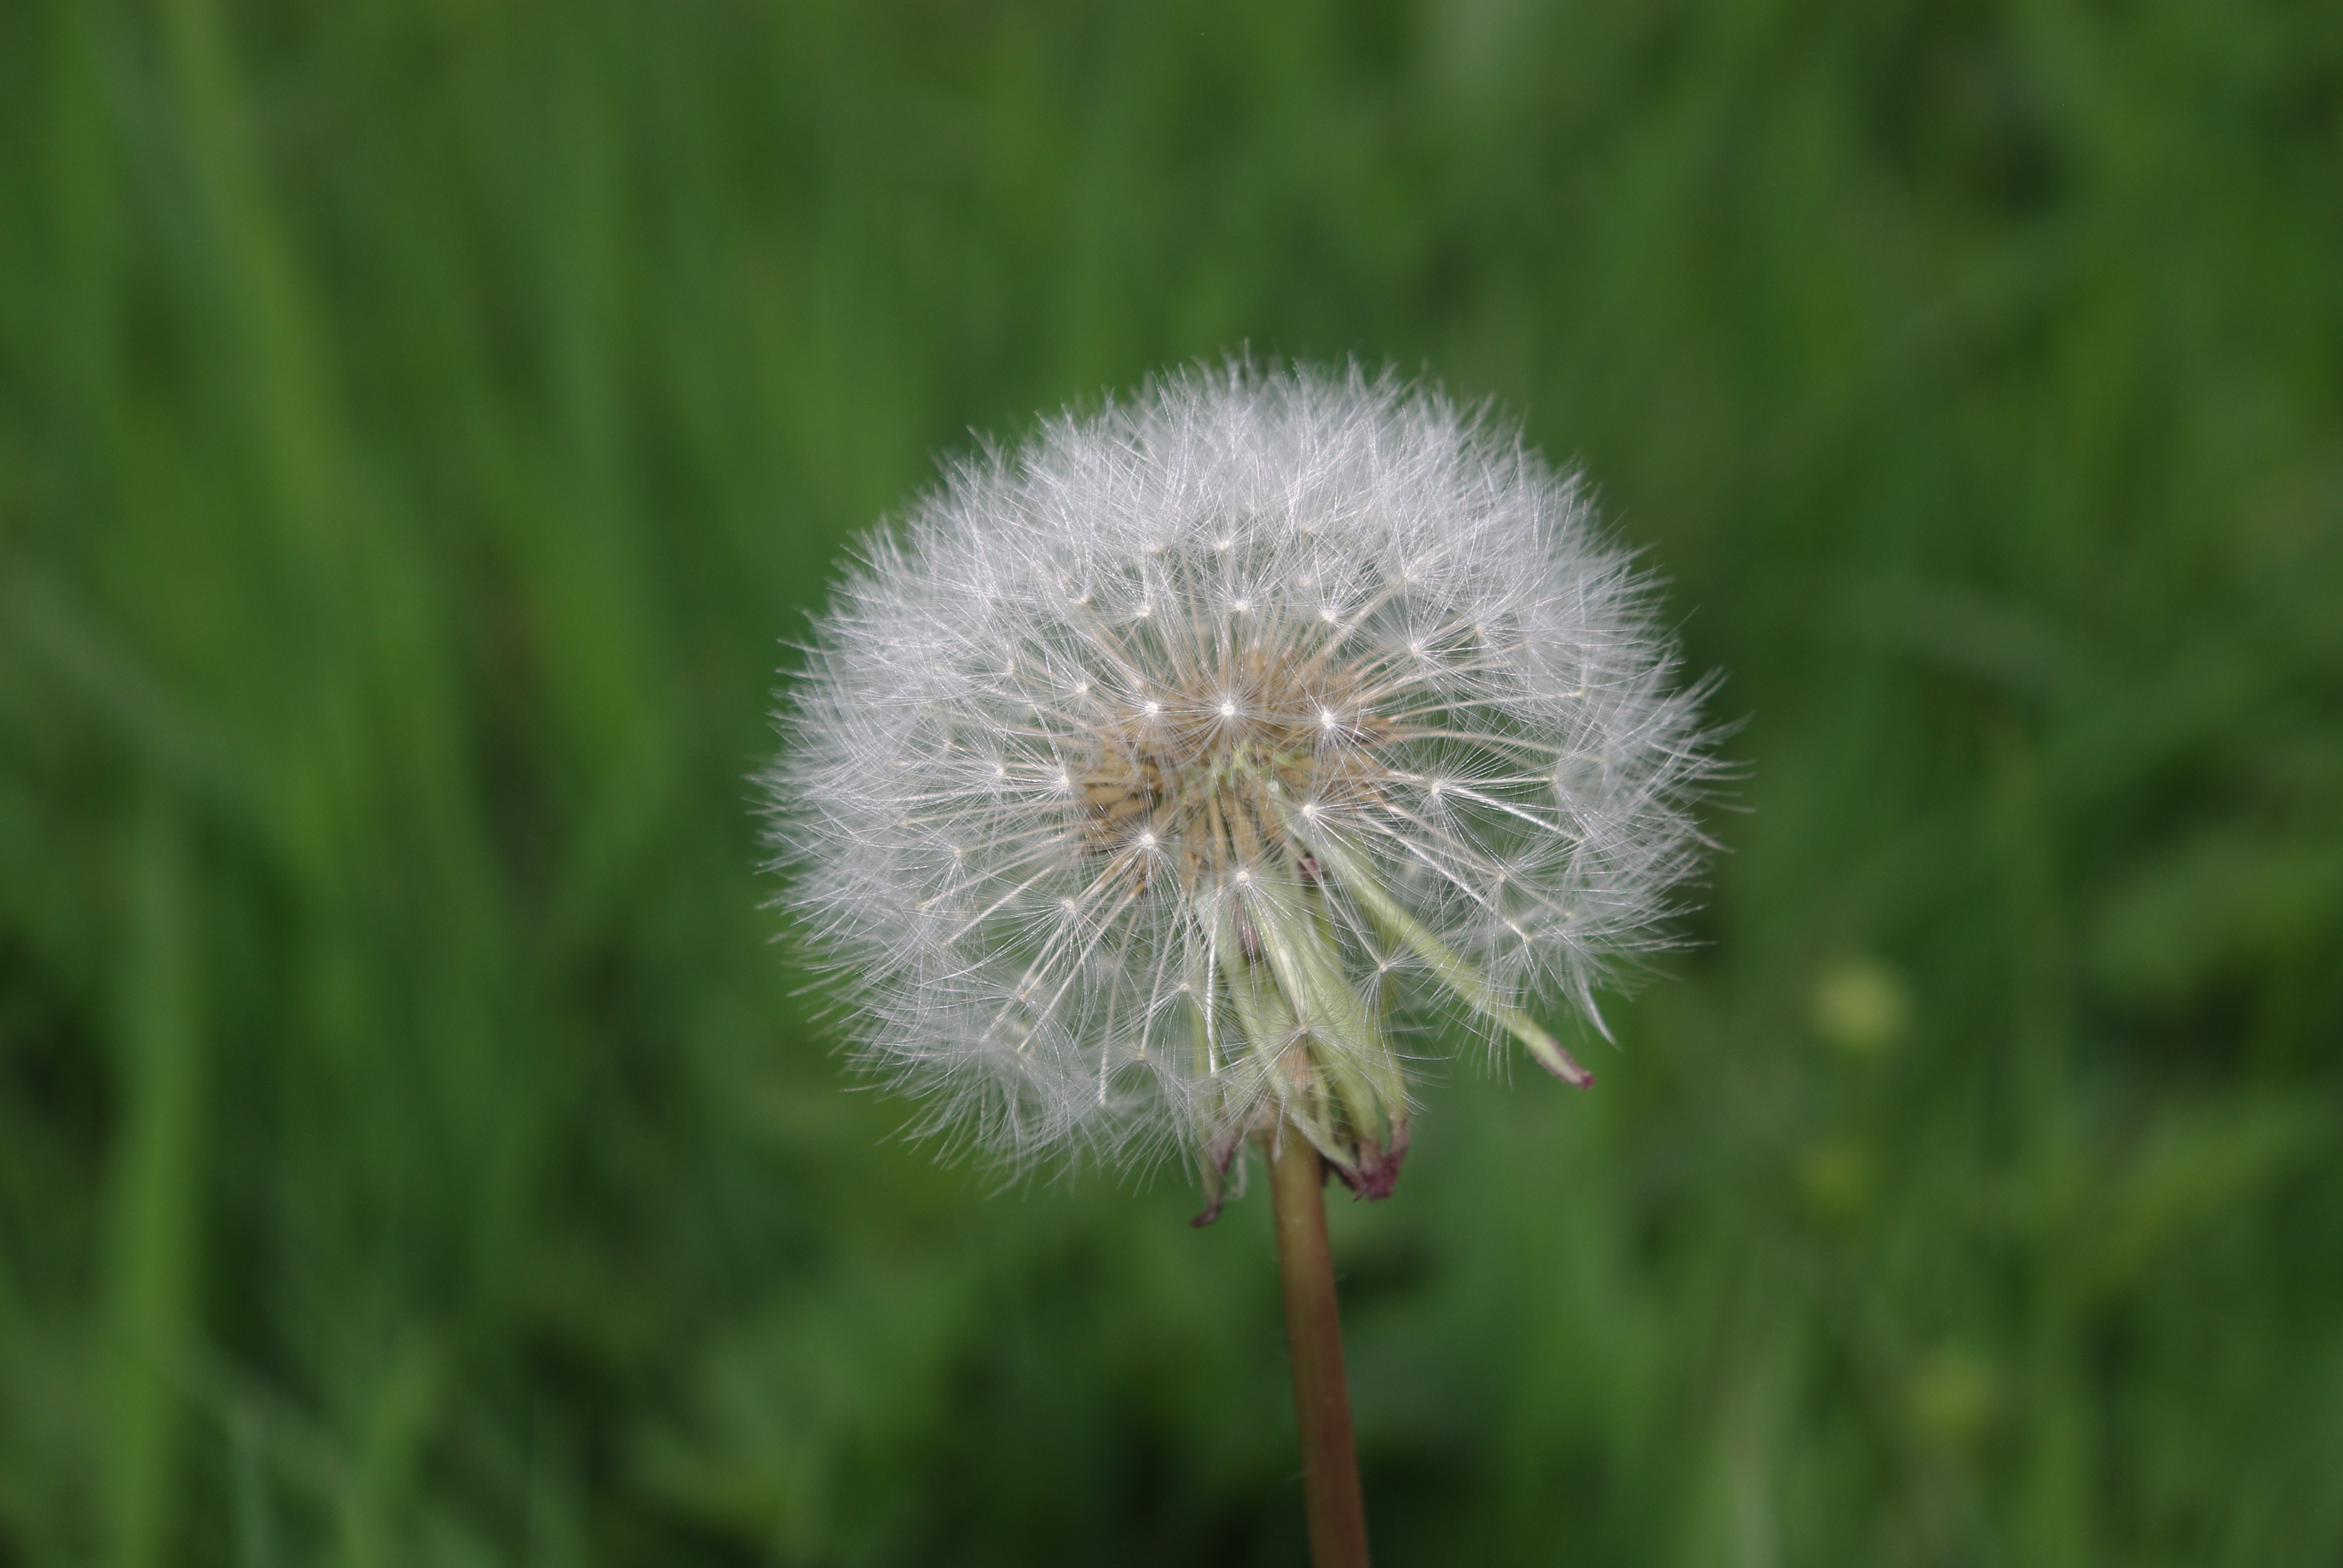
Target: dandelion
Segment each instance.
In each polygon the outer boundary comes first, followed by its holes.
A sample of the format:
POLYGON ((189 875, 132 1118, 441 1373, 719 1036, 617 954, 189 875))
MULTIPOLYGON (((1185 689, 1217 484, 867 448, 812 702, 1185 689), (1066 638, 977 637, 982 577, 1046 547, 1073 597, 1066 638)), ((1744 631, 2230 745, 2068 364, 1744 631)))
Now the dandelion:
POLYGON ((820 628, 769 783, 776 842, 798 872, 789 897, 822 958, 850 982, 865 1061, 931 1101, 928 1126, 1019 1164, 1061 1150, 1132 1155, 1184 1141, 1216 1181, 1249 1130, 1283 1120, 1362 1196, 1387 1194, 1406 1144, 1410 1101, 1398 1033, 1441 1004, 1577 1086, 1591 1076, 1532 1015, 1535 999, 1558 992, 1595 1020, 1594 989, 1614 956, 1647 948, 1698 848, 1685 798, 1705 770, 1692 693, 1672 691, 1674 656, 1626 555, 1597 539, 1582 485, 1438 394, 1360 375, 1262 374, 1242 365, 1161 380, 1133 401, 1048 425, 1030 447, 960 464, 896 534, 876 537, 820 628))
POLYGON ((850 998, 862 1061, 926 1100, 925 1127, 1019 1166, 1058 1153, 1136 1160, 1177 1145, 1195 1151, 1212 1218, 1249 1136, 1272 1151, 1282 1241, 1291 1185, 1307 1192, 1322 1255, 1321 1164, 1365 1199, 1389 1194, 1409 1142, 1410 1066, 1400 1047, 1444 1014, 1580 1087, 1592 1076, 1534 1016, 1540 1000, 1563 997, 1599 1028, 1593 993, 1619 959, 1650 948, 1702 846, 1686 808, 1708 765, 1695 706, 1630 558, 1598 538, 1585 490, 1482 415, 1395 378, 1234 365, 1168 377, 1091 416, 1061 415, 1025 447, 965 460, 892 531, 875 536, 820 628, 768 782, 789 901, 850 998))

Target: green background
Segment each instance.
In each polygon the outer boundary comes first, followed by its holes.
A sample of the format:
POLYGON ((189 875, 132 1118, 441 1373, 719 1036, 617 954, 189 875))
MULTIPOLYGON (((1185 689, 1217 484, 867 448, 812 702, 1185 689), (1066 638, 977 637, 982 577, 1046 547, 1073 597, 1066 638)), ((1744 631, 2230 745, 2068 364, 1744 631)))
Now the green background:
POLYGON ((2343 1539, 2343 9, 2328 5, 1796 0, 788 7, 743 0, 13 4, 0 7, 0 1564, 1294 1563, 1302 1531, 1265 1202, 1196 1233, 1182 1173, 994 1185, 895 1138, 902 1107, 847 1087, 777 931, 750 813, 771 689, 850 536, 931 481, 934 456, 1197 356, 1361 357, 1498 400, 1552 457, 1584 462, 1622 538, 1647 549, 1745 778, 1707 819, 1730 849, 1584 1095, 1458 1067, 1431 1085, 1396 1199, 1334 1212, 1372 1524, 1385 1563, 2333 1565, 2343 1539))

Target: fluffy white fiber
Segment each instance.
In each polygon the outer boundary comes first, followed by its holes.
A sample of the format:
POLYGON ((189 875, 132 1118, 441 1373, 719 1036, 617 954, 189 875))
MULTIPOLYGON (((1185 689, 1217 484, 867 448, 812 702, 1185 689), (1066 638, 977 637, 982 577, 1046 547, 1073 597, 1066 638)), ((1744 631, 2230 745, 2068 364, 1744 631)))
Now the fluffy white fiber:
POLYGON ((1674 651, 1627 556, 1598 537, 1583 484, 1436 391, 1389 378, 1237 365, 1169 376, 1096 414, 1060 416, 1023 447, 963 461, 895 528, 871 535, 824 619, 782 718, 787 747, 765 778, 786 900, 835 977, 864 1062, 926 1101, 923 1124, 1017 1165, 1059 1152, 1131 1155, 1188 1142, 1224 1167, 1239 1135, 1286 1111, 1331 1138, 1330 1160, 1405 1141, 1405 1088, 1384 1032, 1443 1009, 1496 1043, 1513 1036, 1564 1079, 1585 1077, 1527 1014, 1557 996, 1594 1017, 1593 991, 1614 956, 1649 947, 1701 845, 1685 805, 1708 768, 1692 692, 1674 689, 1674 651), (1316 1121, 1293 1109, 1318 1083, 1316 1121))

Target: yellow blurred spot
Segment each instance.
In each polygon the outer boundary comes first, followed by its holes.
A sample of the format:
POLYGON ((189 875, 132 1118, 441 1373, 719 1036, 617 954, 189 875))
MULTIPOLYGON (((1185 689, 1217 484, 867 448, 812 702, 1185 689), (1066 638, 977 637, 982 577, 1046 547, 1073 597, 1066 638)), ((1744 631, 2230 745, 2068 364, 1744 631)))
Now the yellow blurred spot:
POLYGON ((1861 1208, 1873 1187, 1873 1164, 1866 1150, 1849 1139, 1832 1139, 1804 1151, 1795 1161, 1795 1174, 1800 1190, 1817 1208, 1835 1215, 1849 1215, 1861 1208))
POLYGON ((1818 1033, 1828 1043, 1855 1056, 1877 1056, 1895 1047, 1909 1030, 1914 1006, 1909 990, 1895 970, 1876 959, 1856 956, 1826 967, 1817 980, 1814 999, 1814 1023, 1818 1033))
POLYGON ((1946 1345, 1927 1354, 1914 1370, 1908 1386, 1909 1409, 1915 1426, 1925 1435, 1948 1444, 1963 1445, 1977 1437, 1992 1419, 1998 1399, 1997 1382, 1993 1366, 1974 1352, 1946 1345))

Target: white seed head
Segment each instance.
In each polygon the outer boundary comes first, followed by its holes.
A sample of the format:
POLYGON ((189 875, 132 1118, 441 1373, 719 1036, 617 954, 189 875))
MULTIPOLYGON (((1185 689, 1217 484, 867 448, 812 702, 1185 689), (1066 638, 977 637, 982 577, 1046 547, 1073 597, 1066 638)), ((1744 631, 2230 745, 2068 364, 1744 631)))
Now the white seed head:
POLYGON ((1205 1151, 1209 1181, 1249 1130, 1290 1120, 1363 1192, 1386 1191, 1406 1137, 1407 1090, 1388 1024, 1445 1008, 1494 1042, 1511 1036, 1572 1082, 1586 1076, 1525 1010, 1559 994, 1593 1016, 1593 991, 1614 955, 1649 947, 1702 846, 1686 808, 1709 767, 1694 692, 1674 689, 1674 653, 1625 554, 1598 538, 1582 483, 1433 390, 1363 376, 1234 366, 1168 377, 1093 415, 1061 415, 1024 448, 964 460, 892 530, 874 534, 823 620, 783 720, 788 745, 766 776, 777 864, 817 956, 837 977, 865 1063, 928 1100, 926 1125, 1017 1164, 1061 1151, 1138 1155, 1182 1141, 1205 1151))

